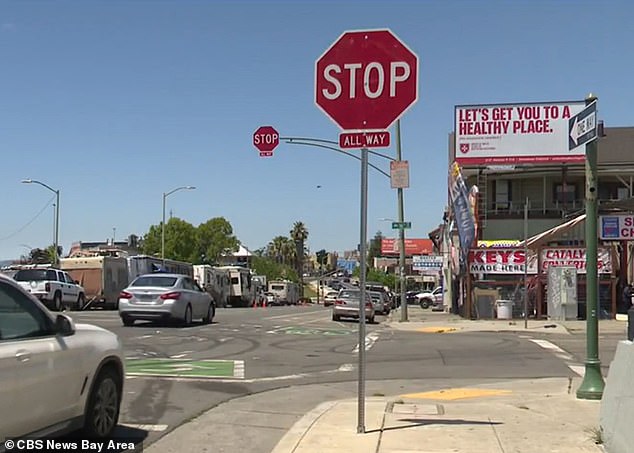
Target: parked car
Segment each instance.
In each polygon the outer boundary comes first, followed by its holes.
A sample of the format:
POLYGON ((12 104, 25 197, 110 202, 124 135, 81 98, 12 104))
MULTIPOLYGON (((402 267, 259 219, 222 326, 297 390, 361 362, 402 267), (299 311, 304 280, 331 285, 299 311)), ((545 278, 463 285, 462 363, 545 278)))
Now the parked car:
POLYGON ((264 295, 266 298, 266 302, 267 306, 269 306, 280 305, 279 301, 276 295, 270 292, 265 292, 264 295))
POLYGON ((339 293, 338 291, 327 291, 324 297, 324 306, 327 307, 333 305, 339 293))
POLYGON ((416 297, 421 308, 426 309, 430 307, 435 308, 443 306, 443 291, 442 287, 437 287, 431 292, 426 291, 418 293, 416 297))
POLYGON ((0 417, 0 446, 7 439, 49 437, 83 429, 82 438, 106 439, 111 436, 117 424, 124 384, 124 355, 121 341, 114 333, 93 325, 83 324, 74 324, 71 318, 63 314, 53 314, 38 300, 10 278, 0 275, 0 371, 0 405, 4 415, 0 417))
POLYGON ((67 273, 61 270, 48 267, 32 267, 18 270, 13 277, 23 289, 32 294, 48 307, 53 310, 57 311, 61 311, 66 307, 82 310, 85 304, 85 295, 84 288, 67 273))
POLYGON ((368 294, 370 295, 374 308, 375 314, 387 315, 390 311, 390 306, 385 293, 381 291, 369 291, 368 294))
MULTIPOLYGON (((354 318, 358 319, 360 316, 360 311, 361 291, 356 289, 344 289, 339 292, 332 309, 332 317, 333 321, 338 321, 342 318, 354 318)), ((366 293, 366 298, 364 308, 366 322, 370 323, 374 323, 375 317, 374 307, 370 298, 369 294, 366 293)))
POLYGON ((202 319, 203 323, 207 324, 211 323, 215 314, 215 304, 210 294, 202 289, 190 276, 177 274, 145 274, 136 278, 119 296, 119 314, 124 325, 129 326, 133 325, 135 320, 166 321, 176 320, 186 325, 190 325, 193 319, 202 319))

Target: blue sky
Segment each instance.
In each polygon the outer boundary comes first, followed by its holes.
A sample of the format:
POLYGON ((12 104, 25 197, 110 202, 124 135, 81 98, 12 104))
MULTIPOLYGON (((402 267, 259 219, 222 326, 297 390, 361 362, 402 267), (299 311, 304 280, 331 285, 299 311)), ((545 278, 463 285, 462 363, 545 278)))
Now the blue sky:
MULTIPOLYGON (((310 251, 355 249, 359 240, 359 165, 357 160, 326 150, 281 144, 272 158, 260 158, 252 143, 252 134, 259 125, 274 125, 283 136, 303 136, 336 140, 340 129, 314 105, 314 62, 344 30, 390 28, 420 56, 420 98, 401 120, 403 159, 409 160, 411 187, 405 191, 405 218, 413 223, 406 237, 423 237, 440 223, 446 202, 447 136, 452 129, 454 105, 582 99, 590 90, 599 96, 600 116, 607 126, 632 126, 632 55, 634 6, 628 1, 364 1, 280 2, 144 1, 0 2, 0 136, 0 192, 4 211, 0 225, 0 259, 20 257, 29 248, 53 243, 54 195, 40 186, 21 184, 21 179, 34 178, 60 190, 60 243, 67 252, 72 242, 102 240, 134 234, 141 235, 161 220, 162 193, 187 184, 198 188, 169 195, 167 210, 195 225, 221 215, 231 223, 239 240, 252 250, 265 246, 274 236, 287 234, 296 220, 307 224, 310 251)), ((385 177, 370 169, 368 238, 380 230, 390 238, 391 225, 380 218, 397 218, 396 194, 385 177)), ((373 163, 388 170, 387 161, 371 159, 373 163)), ((394 156, 394 147, 384 150, 394 156)))

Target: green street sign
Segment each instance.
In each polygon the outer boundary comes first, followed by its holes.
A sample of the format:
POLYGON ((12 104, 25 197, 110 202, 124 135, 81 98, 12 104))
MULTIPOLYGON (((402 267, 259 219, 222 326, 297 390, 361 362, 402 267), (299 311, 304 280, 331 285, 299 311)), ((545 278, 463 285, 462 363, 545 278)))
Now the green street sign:
POLYGON ((411 222, 392 222, 392 229, 410 229, 411 227, 411 222))

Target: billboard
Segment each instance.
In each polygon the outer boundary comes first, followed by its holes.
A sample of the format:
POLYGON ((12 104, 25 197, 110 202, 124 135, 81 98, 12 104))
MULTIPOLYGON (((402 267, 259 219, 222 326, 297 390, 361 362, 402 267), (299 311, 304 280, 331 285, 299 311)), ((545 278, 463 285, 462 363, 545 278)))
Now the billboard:
MULTIPOLYGON (((429 239, 409 239, 405 238, 405 254, 409 256, 414 255, 418 255, 431 254, 433 251, 433 242, 429 239)), ((381 247, 381 255, 400 255, 400 242, 398 239, 390 238, 382 238, 381 247)))
POLYGON ((623 240, 630 241, 634 239, 634 215, 603 215, 599 217, 600 223, 599 225, 600 229, 600 238, 603 240, 613 240, 618 241, 623 240))
POLYGON ((437 272, 441 270, 443 266, 443 257, 438 255, 418 255, 412 257, 413 269, 423 271, 435 271, 437 272))
POLYGON ((585 162, 585 146, 579 146, 569 151, 569 120, 585 108, 585 101, 572 101, 570 102, 553 102, 518 104, 468 105, 455 106, 455 161, 462 165, 504 165, 521 164, 585 162))

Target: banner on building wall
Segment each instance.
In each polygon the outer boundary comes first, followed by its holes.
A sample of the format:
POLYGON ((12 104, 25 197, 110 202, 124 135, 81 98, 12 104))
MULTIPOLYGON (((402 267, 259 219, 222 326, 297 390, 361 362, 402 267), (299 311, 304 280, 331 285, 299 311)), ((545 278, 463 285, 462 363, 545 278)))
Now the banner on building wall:
MULTIPOLYGON (((470 250, 469 257, 469 273, 474 274, 524 274, 524 267, 527 262, 524 248, 511 248, 507 249, 495 248, 479 248, 470 250)), ((586 274, 586 249, 570 247, 548 247, 541 249, 539 259, 542 273, 546 273, 549 267, 556 266, 575 267, 579 274, 586 274)), ((598 251, 597 264, 599 274, 608 274, 612 272, 611 256, 609 249, 599 247, 598 251)), ((526 273, 531 274, 536 274, 538 269, 537 253, 529 248, 528 253, 528 267, 526 273)))
POLYGON ((599 217, 600 223, 600 238, 603 240, 613 240, 618 241, 623 240, 630 241, 634 240, 634 215, 604 215, 599 217))
POLYGON ((515 164, 585 162, 585 145, 569 150, 569 120, 585 108, 585 101, 577 102, 553 102, 518 104, 472 105, 455 106, 455 161, 462 165, 488 165, 493 164, 504 165, 515 164))
POLYGON ((441 270, 443 266, 443 257, 438 255, 420 255, 418 256, 413 256, 412 266, 414 270, 423 271, 433 271, 437 272, 441 270))
POLYGON ((469 272, 472 274, 524 274, 526 264, 528 267, 525 273, 536 274, 538 270, 537 255, 533 250, 528 249, 528 261, 524 249, 509 249, 492 248, 488 249, 471 249, 469 253, 469 272))
MULTIPOLYGON (((558 266, 575 267, 578 274, 586 274, 586 248, 572 248, 564 247, 558 248, 554 247, 541 249, 540 263, 542 271, 547 272, 548 268, 552 266, 558 266)), ((610 250, 603 248, 598 248, 597 263, 598 272, 602 274, 612 273, 612 268, 610 250)))

